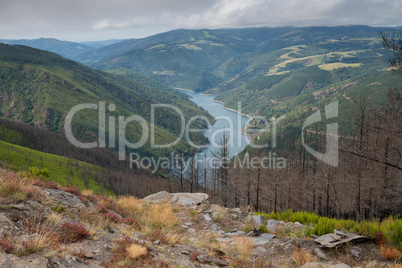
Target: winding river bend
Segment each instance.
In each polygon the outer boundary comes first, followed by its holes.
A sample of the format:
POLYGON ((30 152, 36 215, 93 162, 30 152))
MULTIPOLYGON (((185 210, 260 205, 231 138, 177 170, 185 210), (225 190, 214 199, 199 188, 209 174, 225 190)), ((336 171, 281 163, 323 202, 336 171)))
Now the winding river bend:
POLYGON ((226 132, 229 143, 229 157, 231 158, 242 151, 250 142, 247 136, 240 132, 241 130, 246 124, 249 119, 245 116, 233 111, 224 108, 223 104, 213 101, 214 96, 203 95, 186 91, 182 91, 185 93, 191 98, 191 100, 204 109, 217 119, 210 129, 202 133, 210 140, 210 145, 206 148, 202 149, 201 153, 198 154, 198 158, 204 158, 204 154, 208 158, 213 157, 213 153, 216 153, 218 149, 216 145, 220 145, 223 138, 224 132, 226 132))

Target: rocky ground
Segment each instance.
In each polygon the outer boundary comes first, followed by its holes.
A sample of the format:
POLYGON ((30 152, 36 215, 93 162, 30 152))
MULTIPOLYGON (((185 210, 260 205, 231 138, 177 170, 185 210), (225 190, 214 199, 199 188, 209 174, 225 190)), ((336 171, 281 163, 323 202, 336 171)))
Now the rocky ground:
POLYGON ((214 267, 218 266, 241 267, 401 267, 400 264, 389 262, 383 259, 378 247, 370 240, 348 234, 338 233, 323 237, 306 237, 303 231, 305 227, 302 224, 270 220, 238 208, 228 209, 209 203, 207 194, 170 193, 161 192, 139 200, 132 197, 110 198, 95 195, 89 191, 82 192, 70 187, 61 187, 52 183, 38 180, 26 174, 17 174, 2 170, 0 176, 0 267, 202 267, 214 267))

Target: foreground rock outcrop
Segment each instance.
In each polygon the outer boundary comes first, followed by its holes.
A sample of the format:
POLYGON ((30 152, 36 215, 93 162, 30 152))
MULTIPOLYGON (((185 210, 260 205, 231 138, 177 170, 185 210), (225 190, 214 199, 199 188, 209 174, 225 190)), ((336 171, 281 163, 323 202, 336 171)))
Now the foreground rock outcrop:
MULTIPOLYGON (((302 235, 306 226, 296 223, 272 220, 238 208, 230 209, 209 203, 208 195, 201 193, 174 193, 160 192, 139 200, 132 197, 121 197, 114 199, 93 194, 89 191, 81 192, 76 189, 62 187, 51 184, 52 188, 45 182, 27 180, 17 177, 10 180, 8 174, 6 179, 0 180, 0 267, 116 267, 120 266, 133 267, 252 267, 279 267, 283 266, 324 267, 339 264, 339 253, 334 254, 331 243, 339 242, 355 236, 347 233, 345 238, 339 233, 323 236, 314 240, 302 235), (298 264, 299 256, 303 256, 304 263, 298 264), (341 239, 334 242, 334 236, 341 239)), ((378 257, 378 247, 369 241, 355 246, 346 245, 343 254, 355 264, 362 263, 369 264, 376 260, 376 267, 386 263, 378 257)), ((350 267, 344 264, 335 267, 350 267)))

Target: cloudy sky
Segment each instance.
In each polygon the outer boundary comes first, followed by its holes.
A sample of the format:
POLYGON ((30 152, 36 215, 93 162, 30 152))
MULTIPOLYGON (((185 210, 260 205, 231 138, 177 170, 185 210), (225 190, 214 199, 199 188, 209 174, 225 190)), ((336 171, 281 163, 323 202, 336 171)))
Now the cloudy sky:
POLYGON ((0 0, 0 39, 14 39, 48 37, 74 41, 100 40, 144 37, 160 32, 178 28, 211 28, 275 26, 302 26, 323 25, 328 26, 356 24, 361 24, 375 26, 402 26, 402 0, 0 0))

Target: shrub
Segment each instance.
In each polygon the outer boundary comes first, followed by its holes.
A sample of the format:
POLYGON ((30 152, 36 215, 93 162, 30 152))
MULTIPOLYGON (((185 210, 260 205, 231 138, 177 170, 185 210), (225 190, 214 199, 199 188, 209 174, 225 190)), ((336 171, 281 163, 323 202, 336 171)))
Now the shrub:
POLYGON ((250 226, 247 224, 245 224, 245 226, 243 230, 246 234, 250 232, 251 230, 250 226))
POLYGON ((12 244, 8 243, 9 242, 0 241, 0 249, 5 252, 10 254, 13 253, 13 252, 15 248, 12 244))
POLYGON ((251 238, 247 237, 235 237, 233 238, 234 246, 235 250, 240 254, 240 261, 243 263, 248 263, 250 259, 252 254, 252 250, 254 246, 254 242, 251 238))
POLYGON ((0 192, 0 196, 7 197, 11 197, 20 200, 24 200, 28 198, 32 198, 37 201, 42 202, 45 198, 43 193, 41 189, 33 185, 25 179, 23 178, 14 178, 16 179, 9 180, 5 180, 5 181, 1 183, 0 192))
POLYGON ((48 168, 40 169, 39 169, 36 167, 31 166, 30 168, 29 166, 29 171, 32 175, 43 178, 48 178, 49 176, 49 172, 48 168))
POLYGON ((51 181, 35 180, 34 182, 33 180, 33 184, 40 187, 52 189, 59 189, 59 185, 55 182, 51 181))
POLYGON ((395 260, 401 256, 401 252, 395 247, 387 247, 383 245, 381 246, 380 247, 381 253, 385 260, 390 261, 395 260))
POLYGON ((120 222, 120 218, 115 214, 108 211, 108 212, 104 214, 104 216, 105 218, 110 220, 116 223, 119 223, 120 222))
POLYGON ((133 259, 134 260, 140 257, 147 255, 148 251, 147 247, 142 246, 137 244, 132 244, 132 245, 126 248, 126 250, 128 254, 129 258, 133 259))
POLYGON ((303 266, 305 263, 310 262, 314 262, 315 260, 314 256, 309 252, 306 250, 296 247, 293 250, 293 258, 297 265, 299 266, 303 266))
POLYGON ((178 221, 176 217, 173 212, 172 206, 169 204, 152 204, 148 212, 147 219, 147 224, 153 228, 170 228, 177 224, 178 221))
POLYGON ((70 186, 66 186, 68 187, 63 187, 62 189, 63 191, 71 193, 79 197, 81 196, 81 192, 78 188, 70 186))
POLYGON ((61 202, 59 200, 55 206, 51 207, 52 210, 59 213, 64 213, 65 211, 65 209, 61 202))
POLYGON ((267 227, 266 225, 262 224, 258 227, 259 229, 262 233, 269 233, 270 232, 267 227))
POLYGON ((89 237, 90 236, 89 232, 85 227, 81 225, 68 222, 66 222, 61 226, 60 231, 61 232, 63 241, 69 243, 74 243, 80 241, 89 237))
POLYGON ((139 200, 132 196, 123 196, 118 198, 117 203, 118 208, 126 215, 130 216, 134 216, 142 213, 143 208, 143 204, 141 200, 139 200))
POLYGON ((140 223, 136 220, 132 218, 123 218, 121 221, 121 223, 127 224, 127 225, 131 226, 131 227, 136 229, 139 230, 141 229, 141 227, 140 223))

